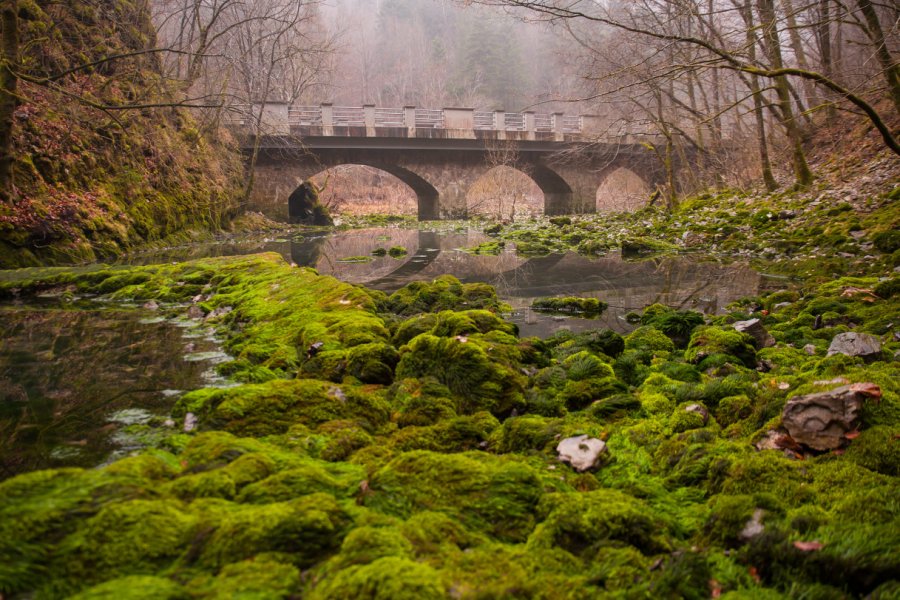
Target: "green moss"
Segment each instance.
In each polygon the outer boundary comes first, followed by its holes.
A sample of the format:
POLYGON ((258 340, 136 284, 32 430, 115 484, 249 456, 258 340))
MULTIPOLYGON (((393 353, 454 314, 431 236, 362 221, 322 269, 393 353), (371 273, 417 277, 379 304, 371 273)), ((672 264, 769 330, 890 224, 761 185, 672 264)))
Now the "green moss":
POLYGON ((343 568, 355 565, 362 565, 369 564, 381 558, 390 557, 413 558, 413 546, 400 531, 392 527, 382 527, 364 526, 352 530, 343 541, 340 552, 335 558, 336 564, 343 568))
POLYGON ((545 417, 530 415, 506 419, 492 438, 492 447, 499 453, 524 453, 530 451, 541 451, 552 441, 556 439, 561 431, 561 422, 557 419, 549 419, 545 417))
POLYGON ((456 417, 451 419, 447 419, 426 427, 408 426, 391 436, 390 441, 391 447, 401 451, 418 450, 429 450, 439 452, 458 452, 480 448, 486 446, 487 442, 493 431, 499 427, 499 422, 495 417, 486 411, 482 411, 469 416, 456 417))
POLYGON ((199 417, 202 426, 218 428, 236 434, 261 436, 282 433, 298 422, 311 427, 336 419, 351 419, 370 429, 375 428, 388 421, 390 414, 386 403, 380 396, 362 390, 314 380, 300 380, 288 381, 278 380, 262 384, 248 385, 227 389, 205 389, 187 394, 180 399, 174 411, 177 418, 191 411, 199 417))
POLYGON ((702 327, 693 334, 685 354, 685 359, 690 362, 697 363, 709 356, 715 354, 722 354, 736 357, 744 365, 753 369, 756 365, 756 353, 751 336, 736 331, 717 327, 702 327))
POLYGON ((289 554, 293 562, 301 568, 310 566, 337 550, 350 525, 350 517, 330 494, 316 493, 293 500, 256 506, 241 506, 229 507, 223 512, 216 528, 204 546, 198 559, 200 564, 212 568, 221 568, 227 564, 248 559, 262 552, 277 552, 289 554))
POLYGON ((429 566, 399 557, 385 557, 366 565, 349 567, 317 585, 309 596, 314 599, 347 598, 357 598, 361 600, 441 600, 446 598, 446 590, 437 572, 429 566))
POLYGON ((586 317, 595 317, 600 315, 608 306, 608 304, 595 298, 567 297, 560 298, 539 298, 532 301, 532 309, 539 311, 558 313, 571 313, 586 317))
POLYGON ((281 471, 259 481, 250 484, 243 488, 237 498, 238 503, 253 504, 264 504, 274 502, 283 502, 311 494, 326 493, 338 498, 352 497, 358 490, 359 484, 365 477, 363 470, 358 466, 347 464, 333 465, 305 458, 301 464, 281 471))
POLYGON ((106 505, 95 515, 84 521, 75 532, 62 542, 57 552, 59 575, 66 580, 83 585, 121 576, 155 573, 174 563, 186 550, 198 529, 199 519, 185 509, 183 503, 167 500, 127 500, 106 505))
POLYGON ((399 354, 393 346, 383 343, 372 343, 355 346, 347 353, 347 363, 346 372, 350 375, 365 383, 391 384, 393 378, 393 371, 399 359, 399 354))
POLYGON ((442 420, 456 417, 456 404, 449 389, 432 377, 423 378, 405 379, 396 383, 389 392, 388 399, 397 412, 396 422, 401 427, 414 425, 425 426, 434 424, 442 420))
POLYGON ((583 493, 549 494, 542 499, 538 509, 542 520, 527 541, 529 548, 547 548, 556 546, 578 556, 591 554, 613 540, 632 546, 648 556, 668 549, 670 542, 667 538, 666 524, 652 515, 642 501, 614 490, 597 490, 583 493))
POLYGON ((582 381, 588 379, 610 377, 614 376, 613 368, 587 351, 581 351, 566 358, 563 362, 563 366, 566 371, 566 378, 572 381, 582 381))
POLYGON ((244 561, 226 565, 215 577, 205 581, 196 582, 193 588, 195 595, 199 593, 202 597, 222 600, 236 598, 251 600, 276 600, 296 597, 301 587, 301 573, 296 567, 263 556, 244 561))
POLYGON ((133 575, 112 580, 98 585, 72 596, 73 600, 186 600, 191 598, 186 589, 179 584, 168 579, 149 575, 133 575))
POLYGON ((652 354, 669 353, 674 352, 675 348, 674 344, 670 338, 655 328, 650 326, 643 326, 636 329, 624 338, 625 349, 646 351, 652 354))
POLYGON ((399 258, 405 256, 408 252, 406 248, 402 246, 394 246, 389 248, 387 252, 388 255, 394 258, 399 258))
POLYGON ((846 452, 846 459, 854 462, 873 471, 895 477, 900 477, 900 439, 897 434, 896 428, 880 425, 864 430, 857 438, 852 441, 846 452))
POLYGON ((406 519, 420 511, 439 511, 451 516, 469 529, 484 532, 502 540, 523 542, 535 524, 534 510, 542 494, 542 484, 532 469, 518 461, 504 459, 478 453, 468 453, 448 455, 422 451, 416 451, 402 454, 372 476, 369 481, 370 494, 363 499, 367 507, 406 519))
POLYGON ((459 338, 442 338, 427 334, 422 334, 413 339, 409 344, 401 348, 401 358, 396 371, 397 378, 418 378, 430 376, 449 388, 459 400, 458 413, 469 413, 481 410, 488 410, 496 414, 506 413, 522 403, 523 378, 511 368, 495 362, 489 353, 492 345, 459 338))
POLYGON ((494 289, 490 285, 480 283, 464 284, 451 275, 443 275, 431 282, 414 282, 406 285, 388 298, 387 307, 390 312, 405 316, 447 310, 483 309, 499 311, 505 308, 498 298, 494 289))

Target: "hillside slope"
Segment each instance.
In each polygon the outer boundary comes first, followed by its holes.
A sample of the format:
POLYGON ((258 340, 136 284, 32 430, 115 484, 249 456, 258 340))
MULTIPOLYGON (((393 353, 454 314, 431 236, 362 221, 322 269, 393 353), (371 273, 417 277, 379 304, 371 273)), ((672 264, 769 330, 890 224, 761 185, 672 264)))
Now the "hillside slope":
POLYGON ((19 81, 20 104, 15 115, 14 136, 16 196, 10 204, 0 204, 0 268, 46 263, 83 261, 116 254, 129 247, 189 230, 215 229, 236 210, 242 167, 237 150, 218 139, 219 132, 199 124, 187 109, 172 106, 177 91, 161 75, 159 55, 148 51, 156 42, 145 3, 128 0, 96 2, 21 0, 19 11, 21 66, 28 80, 19 81), (145 108, 107 110, 99 107, 137 105, 145 108), (106 58, 123 54, 128 56, 110 61, 106 58))

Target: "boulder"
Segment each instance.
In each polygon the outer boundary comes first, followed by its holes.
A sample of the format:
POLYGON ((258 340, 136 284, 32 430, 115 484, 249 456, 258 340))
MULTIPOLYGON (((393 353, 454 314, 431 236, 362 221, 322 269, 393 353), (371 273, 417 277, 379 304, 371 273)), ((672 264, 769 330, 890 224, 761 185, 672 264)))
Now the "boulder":
POLYGON ((601 464, 603 455, 606 451, 606 444, 601 440, 594 438, 590 438, 586 435, 567 438, 559 442, 556 449, 558 453, 559 460, 570 465, 578 472, 583 472, 595 468, 601 464))
POLYGON ((759 319, 755 318, 750 320, 734 322, 733 326, 737 331, 748 334, 754 339, 756 348, 760 349, 774 346, 776 342, 774 338, 765 328, 759 319))
POLYGON ((847 434, 856 430, 860 424, 859 413, 867 398, 881 398, 881 390, 877 385, 870 383, 857 383, 839 387, 829 391, 793 397, 786 403, 782 417, 782 423, 794 441, 809 448, 822 451, 831 450, 841 447, 849 440, 847 434))
POLYGON ((880 355, 882 350, 882 345, 879 338, 870 334, 851 332, 845 332, 837 335, 833 338, 826 355, 831 356, 839 353, 849 356, 857 356, 867 359, 873 359, 880 355))
POLYGON ((333 221, 324 206, 320 204, 317 187, 311 181, 303 181, 291 194, 288 199, 290 222, 322 226, 328 226, 333 225, 333 221))

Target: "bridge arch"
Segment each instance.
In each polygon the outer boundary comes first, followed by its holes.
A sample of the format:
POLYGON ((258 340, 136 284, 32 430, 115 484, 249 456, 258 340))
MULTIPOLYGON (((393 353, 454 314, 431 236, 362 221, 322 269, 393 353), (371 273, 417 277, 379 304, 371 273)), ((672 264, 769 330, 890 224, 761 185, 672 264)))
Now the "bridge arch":
POLYGON ((598 212, 631 212, 644 207, 648 202, 653 186, 648 179, 635 170, 624 165, 618 165, 607 169, 603 174, 596 192, 596 207, 598 212))
POLYGON ((525 168, 508 165, 498 165, 489 168, 469 185, 466 194, 466 213, 469 217, 477 215, 500 219, 512 219, 521 215, 536 216, 544 213, 544 193, 525 168))
POLYGON ((351 167, 355 166, 372 168, 386 173, 396 178, 411 189, 416 198, 418 220, 429 220, 439 218, 439 192, 430 182, 411 170, 397 165, 366 161, 355 161, 351 162, 343 162, 329 166, 309 178, 321 180, 324 172, 344 167, 351 167))

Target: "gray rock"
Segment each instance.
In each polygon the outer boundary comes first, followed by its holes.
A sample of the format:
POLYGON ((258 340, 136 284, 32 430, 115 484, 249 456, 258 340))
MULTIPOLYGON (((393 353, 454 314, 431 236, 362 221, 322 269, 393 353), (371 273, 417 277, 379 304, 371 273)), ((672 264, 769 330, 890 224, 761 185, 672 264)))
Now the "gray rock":
POLYGON ((757 349, 765 348, 774 346, 776 342, 774 338, 765 328, 759 319, 755 318, 745 321, 734 322, 733 326, 737 331, 748 334, 754 339, 757 349))
POLYGON ((808 344, 803 347, 803 351, 807 354, 811 356, 815 355, 817 351, 817 349, 815 345, 811 344, 808 344))
POLYGON ((833 338, 828 350, 827 356, 831 356, 839 353, 849 356, 857 356, 865 358, 872 358, 881 354, 882 346, 880 339, 873 335, 863 333, 849 332, 845 332, 837 335, 833 338))
POLYGON ((793 397, 786 403, 782 417, 782 423, 792 438, 798 443, 810 448, 821 451, 839 448, 848 441, 846 434, 857 429, 860 423, 859 413, 867 398, 881 398, 881 390, 877 385, 870 383, 857 383, 839 387, 829 391, 793 397))
POLYGON ((159 305, 156 301, 152 300, 149 301, 143 304, 143 308, 147 310, 154 310, 154 311, 159 309, 159 305))
POLYGON ((578 472, 583 472, 595 468, 601 464, 603 455, 606 451, 606 444, 601 440, 594 438, 590 438, 586 435, 567 438, 559 442, 556 449, 558 453, 559 460, 570 465, 578 472))

